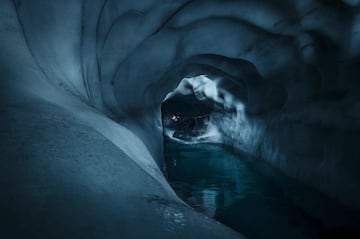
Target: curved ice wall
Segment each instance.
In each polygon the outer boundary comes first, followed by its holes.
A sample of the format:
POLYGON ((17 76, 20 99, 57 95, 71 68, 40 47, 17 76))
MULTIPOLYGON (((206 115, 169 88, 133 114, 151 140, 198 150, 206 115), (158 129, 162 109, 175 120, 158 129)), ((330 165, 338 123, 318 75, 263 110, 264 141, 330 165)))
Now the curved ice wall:
POLYGON ((159 107, 164 98, 185 77, 203 75, 221 79, 222 87, 233 92, 244 105, 247 120, 255 132, 261 132, 261 137, 238 138, 238 147, 257 155, 287 173, 352 206, 359 207, 360 197, 359 154, 359 89, 360 17, 358 1, 308 0, 304 1, 260 0, 227 1, 221 0, 191 1, 150 0, 146 1, 120 0, 34 0, 30 1, 4 0, 0 4, 0 106, 1 114, 0 135, 0 180, 5 197, 0 197, 1 209, 9 218, 2 226, 15 233, 53 235, 73 236, 139 238, 145 235, 156 238, 189 237, 223 238, 225 232, 229 238, 239 236, 189 209, 173 193, 162 175, 162 131, 159 107))

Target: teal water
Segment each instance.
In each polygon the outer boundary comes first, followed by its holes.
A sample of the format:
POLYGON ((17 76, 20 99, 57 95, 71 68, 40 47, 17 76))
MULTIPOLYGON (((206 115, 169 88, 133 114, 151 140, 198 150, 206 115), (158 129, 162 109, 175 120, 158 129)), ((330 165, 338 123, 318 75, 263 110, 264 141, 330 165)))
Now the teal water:
POLYGON ((239 232, 251 239, 296 239, 300 238, 313 239, 322 238, 351 239, 355 238, 360 239, 360 212, 349 209, 340 203, 287 176, 276 169, 259 160, 238 152, 226 146, 217 144, 180 144, 166 139, 165 144, 165 157, 169 182, 180 197, 195 209, 208 215, 239 232))

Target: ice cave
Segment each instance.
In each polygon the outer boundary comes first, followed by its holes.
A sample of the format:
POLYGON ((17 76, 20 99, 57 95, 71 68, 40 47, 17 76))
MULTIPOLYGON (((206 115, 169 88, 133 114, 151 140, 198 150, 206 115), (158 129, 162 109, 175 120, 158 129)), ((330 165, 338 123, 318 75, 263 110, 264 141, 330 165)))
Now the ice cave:
POLYGON ((0 0, 0 239, 62 239, 66 238, 107 239, 143 239, 147 238, 168 239, 230 239, 234 238, 269 239, 360 239, 360 0, 0 0))

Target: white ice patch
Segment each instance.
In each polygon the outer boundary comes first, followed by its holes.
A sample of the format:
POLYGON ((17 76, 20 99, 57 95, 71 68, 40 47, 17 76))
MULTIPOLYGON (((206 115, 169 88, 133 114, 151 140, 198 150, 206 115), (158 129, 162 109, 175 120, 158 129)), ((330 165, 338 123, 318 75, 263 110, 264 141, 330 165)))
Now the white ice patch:
POLYGON ((218 96, 216 84, 210 79, 203 75, 201 75, 196 77, 190 78, 185 78, 192 86, 195 97, 200 101, 202 101, 206 99, 216 99, 218 96))
POLYGON ((231 109, 244 110, 244 104, 238 100, 231 94, 225 90, 218 87, 217 81, 213 80, 209 78, 205 75, 200 75, 195 77, 185 78, 181 81, 176 89, 168 94, 164 100, 165 101, 175 96, 180 95, 194 95, 197 100, 200 101, 209 100, 221 105, 226 109, 231 109))
POLYGON ((245 152, 253 154, 257 154, 258 147, 263 136, 264 129, 261 123, 249 121, 246 116, 244 110, 238 110, 238 111, 230 113, 215 114, 210 116, 210 123, 214 124, 218 129, 219 133, 222 138, 222 143, 228 144, 233 146, 245 152))
POLYGON ((168 94, 165 99, 166 100, 176 95, 189 95, 193 94, 196 98, 197 100, 202 101, 206 99, 212 99, 214 100, 218 98, 218 95, 216 83, 205 75, 201 75, 199 76, 188 78, 184 78, 180 83, 176 89, 168 94))
POLYGON ((210 123, 207 128, 204 134, 198 135, 200 136, 193 137, 192 140, 183 140, 174 136, 175 130, 164 128, 164 132, 165 136, 174 141, 184 144, 195 144, 207 142, 208 143, 221 143, 223 142, 221 134, 216 125, 210 123))

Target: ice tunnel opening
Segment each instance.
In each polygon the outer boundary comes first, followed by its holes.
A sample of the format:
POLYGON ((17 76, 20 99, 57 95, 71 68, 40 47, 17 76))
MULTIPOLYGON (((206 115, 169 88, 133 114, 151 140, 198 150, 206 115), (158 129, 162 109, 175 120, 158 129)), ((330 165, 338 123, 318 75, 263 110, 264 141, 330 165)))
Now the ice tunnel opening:
POLYGON ((220 122, 219 116, 229 115, 244 116, 244 106, 242 102, 238 100, 229 92, 219 86, 220 79, 214 78, 204 75, 199 75, 193 77, 183 78, 177 87, 172 92, 168 93, 162 104, 161 111, 164 136, 185 143, 199 143, 204 142, 221 143, 222 139, 221 134, 218 128, 220 122))
POLYGON ((352 232, 358 225, 358 216, 334 200, 289 176, 264 161, 258 159, 257 155, 253 153, 263 136, 264 132, 259 123, 255 122, 251 115, 246 113, 246 108, 249 102, 241 101, 242 88, 234 88, 232 94, 220 86, 227 84, 222 79, 205 75, 200 75, 182 79, 177 87, 167 95, 162 104, 161 109, 164 139, 164 156, 168 182, 179 197, 197 211, 202 213, 237 231, 250 238, 267 238, 270 234, 279 239, 294 238, 302 234, 302 238, 323 238, 334 232, 331 225, 337 225, 338 229, 352 232), (356 219, 353 226, 348 222, 353 215, 356 219), (317 221, 321 222, 325 226, 313 227, 317 221), (325 217, 332 210, 332 218, 325 217))
POLYGON ((204 75, 193 77, 185 78, 180 82, 176 89, 167 95, 162 105, 162 119, 164 131, 164 136, 180 141, 189 143, 204 140, 209 136, 210 127, 209 123, 211 114, 215 109, 215 100, 218 96, 217 88, 215 82, 204 75))

